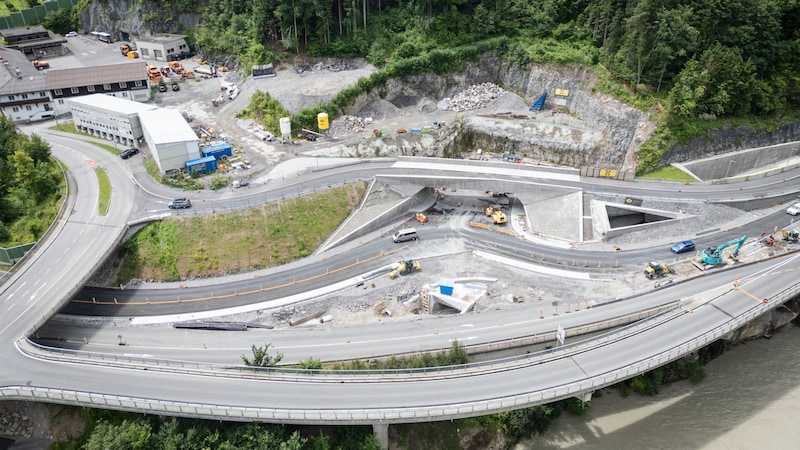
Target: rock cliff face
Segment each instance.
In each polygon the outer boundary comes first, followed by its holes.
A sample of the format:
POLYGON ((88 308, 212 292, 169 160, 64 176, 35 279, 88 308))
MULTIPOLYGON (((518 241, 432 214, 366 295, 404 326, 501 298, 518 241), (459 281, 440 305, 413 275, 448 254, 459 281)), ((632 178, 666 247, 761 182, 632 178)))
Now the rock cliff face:
POLYGON ((664 164, 684 162, 739 150, 773 145, 800 140, 800 123, 790 123, 782 126, 776 131, 767 132, 754 130, 748 127, 733 128, 727 127, 710 131, 708 136, 699 137, 691 140, 685 144, 671 149, 665 156, 662 162, 664 164))
POLYGON ((128 41, 150 36, 156 33, 180 33, 183 28, 196 26, 200 23, 201 17, 198 13, 184 13, 174 14, 145 2, 134 0, 107 0, 100 2, 96 0, 80 13, 79 19, 81 28, 87 31, 104 31, 111 34, 116 41, 128 41), (144 21, 151 17, 158 19, 144 21))
MULTIPOLYGON (((516 108, 500 110, 508 105, 494 107, 488 114, 509 113, 522 117, 510 118, 477 116, 474 112, 466 112, 447 131, 452 135, 436 139, 433 143, 428 139, 405 139, 389 145, 382 143, 381 154, 421 155, 426 154, 449 157, 459 157, 480 148, 496 153, 513 153, 538 160, 574 167, 593 165, 629 170, 634 169, 636 152, 656 127, 647 114, 610 97, 591 92, 596 80, 593 72, 581 67, 532 66, 525 69, 514 67, 493 56, 488 56, 476 63, 470 64, 463 73, 442 75, 426 74, 388 81, 384 87, 360 98, 346 112, 355 115, 374 102, 387 100, 399 108, 435 102, 455 95, 470 86, 485 83, 498 83, 521 98, 516 108), (544 91, 549 94, 544 112, 529 114, 528 109, 544 91), (557 90, 568 93, 556 101, 552 95, 557 90), (423 142, 435 146, 422 147, 423 142)), ((358 154, 369 153, 362 142, 358 154)))

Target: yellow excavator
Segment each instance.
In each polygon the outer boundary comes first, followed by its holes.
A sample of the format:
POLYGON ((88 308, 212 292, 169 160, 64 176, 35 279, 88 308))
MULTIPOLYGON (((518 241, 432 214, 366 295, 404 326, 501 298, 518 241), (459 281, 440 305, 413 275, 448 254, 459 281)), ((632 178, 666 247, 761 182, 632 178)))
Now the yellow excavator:
POLYGON ((652 280, 658 277, 664 276, 671 273, 671 269, 666 264, 662 264, 655 262, 651 262, 644 268, 644 273, 647 278, 652 280))

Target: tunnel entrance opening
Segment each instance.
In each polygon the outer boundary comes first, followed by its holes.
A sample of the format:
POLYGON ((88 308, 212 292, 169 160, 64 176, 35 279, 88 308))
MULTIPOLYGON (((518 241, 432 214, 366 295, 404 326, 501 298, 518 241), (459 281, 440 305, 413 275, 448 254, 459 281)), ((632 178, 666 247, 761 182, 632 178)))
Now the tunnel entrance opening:
POLYGON ((673 217, 657 214, 652 211, 645 211, 637 209, 630 209, 618 206, 606 205, 606 212, 610 228, 615 229, 623 228, 638 225, 644 225, 651 224, 674 219, 673 217))

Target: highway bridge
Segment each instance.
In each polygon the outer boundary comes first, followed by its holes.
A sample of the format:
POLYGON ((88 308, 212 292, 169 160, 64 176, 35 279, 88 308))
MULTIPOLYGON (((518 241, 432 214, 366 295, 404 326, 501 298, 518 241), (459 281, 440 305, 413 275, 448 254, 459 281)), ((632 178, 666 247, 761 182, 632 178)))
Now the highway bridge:
MULTIPOLYGON (((142 170, 75 138, 46 134, 55 154, 69 169, 70 191, 60 217, 23 265, 1 286, 0 353, 6 363, 0 379, 1 397, 170 415, 244 421, 305 424, 371 424, 385 445, 388 424, 442 420, 516 409, 576 396, 587 400, 595 390, 678 359, 722 337, 798 294, 796 254, 736 267, 599 307, 560 317, 525 317, 502 311, 449 318, 430 323, 377 324, 319 333, 293 333, 284 337, 278 330, 265 330, 245 338, 198 332, 184 339, 170 329, 139 331, 131 327, 124 331, 145 344, 132 347, 110 345, 99 351, 88 343, 113 341, 119 330, 91 329, 83 345, 45 346, 34 343, 37 331, 83 287, 86 281, 124 237, 130 224, 167 214, 164 205, 174 194, 168 189, 148 181, 142 170), (331 359, 359 358, 409 349, 447 348, 452 340, 491 348, 517 338, 535 342, 552 340, 558 324, 569 330, 589 331, 615 323, 622 326, 612 332, 559 347, 519 357, 455 367, 378 373, 310 372, 286 369, 248 370, 231 362, 257 339, 294 342, 296 359, 325 352, 331 359), (95 205, 98 189, 92 166, 101 165, 108 173, 113 185, 110 215, 99 217, 95 205)), ((474 162, 413 160, 395 161, 378 160, 318 171, 270 183, 246 197, 201 198, 196 204, 202 213, 244 207, 358 179, 387 176, 442 180, 451 177, 465 183, 472 177, 488 184, 543 183, 570 190, 592 189, 616 195, 736 203, 781 201, 797 195, 800 168, 733 185, 633 183, 586 180, 562 171, 509 169, 492 173, 474 162)), ((786 214, 761 217, 758 227, 786 222, 786 214)), ((70 333, 48 327, 49 332, 70 333)))

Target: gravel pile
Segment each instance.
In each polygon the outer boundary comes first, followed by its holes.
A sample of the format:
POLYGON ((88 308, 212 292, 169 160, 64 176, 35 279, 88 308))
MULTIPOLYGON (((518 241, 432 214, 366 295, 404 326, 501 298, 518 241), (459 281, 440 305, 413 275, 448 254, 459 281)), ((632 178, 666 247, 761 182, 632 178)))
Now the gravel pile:
POLYGON ((372 118, 375 120, 381 120, 393 118, 400 114, 400 109, 390 102, 384 99, 380 99, 371 103, 360 110, 358 114, 359 117, 372 118))
POLYGON ((364 118, 348 115, 343 115, 332 120, 328 132, 331 137, 342 137, 361 132, 364 130, 366 125, 372 122, 372 118, 364 118))
POLYGON ((455 95, 444 107, 445 110, 459 112, 482 108, 487 106, 504 92, 504 89, 492 83, 482 83, 482 84, 470 86, 465 90, 455 95))
POLYGON ((505 113, 527 113, 530 107, 521 96, 509 91, 504 91, 489 105, 492 113, 496 114, 505 113))

